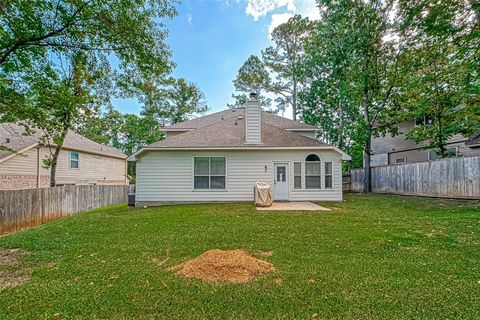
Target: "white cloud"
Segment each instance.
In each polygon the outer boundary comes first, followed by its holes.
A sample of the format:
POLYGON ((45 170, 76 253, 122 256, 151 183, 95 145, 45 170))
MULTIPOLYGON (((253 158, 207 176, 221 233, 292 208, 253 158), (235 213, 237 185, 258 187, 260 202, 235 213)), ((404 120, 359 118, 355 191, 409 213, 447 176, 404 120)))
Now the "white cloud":
POLYGON ((191 14, 189 12, 187 15, 187 23, 191 25, 192 23, 193 18, 191 14))
POLYGON ((315 0, 246 0, 247 5, 246 6, 245 13, 250 16, 256 21, 261 17, 271 14, 269 27, 268 30, 270 36, 275 27, 283 23, 287 22, 289 18, 295 14, 299 14, 312 20, 318 20, 320 16, 320 13, 315 0))
POLYGON ((268 29, 268 34, 271 35, 274 29, 278 26, 288 21, 293 15, 293 13, 282 13, 278 14, 272 14, 271 18, 271 22, 268 29))
POLYGON ((295 3, 294 5, 295 0, 247 0, 247 6, 245 12, 248 15, 252 16, 256 22, 260 17, 261 17, 279 8, 284 8, 288 11, 295 11, 295 3))

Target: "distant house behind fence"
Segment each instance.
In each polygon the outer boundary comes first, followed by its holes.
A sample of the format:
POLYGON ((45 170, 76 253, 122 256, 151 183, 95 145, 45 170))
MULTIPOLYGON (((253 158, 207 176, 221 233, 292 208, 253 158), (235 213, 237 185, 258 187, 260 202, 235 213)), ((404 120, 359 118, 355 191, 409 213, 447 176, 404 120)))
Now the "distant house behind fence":
MULTIPOLYGON (((127 156, 115 148, 97 143, 72 131, 69 131, 59 157, 57 171, 57 185, 123 185, 128 184, 126 165, 127 156)), ((27 189, 48 187, 50 182, 50 170, 44 166, 44 159, 48 158, 54 150, 53 146, 42 139, 43 134, 39 131, 32 135, 26 135, 22 126, 10 123, 0 124, 0 145, 4 147, 0 152, 0 190, 10 190, 27 189)))

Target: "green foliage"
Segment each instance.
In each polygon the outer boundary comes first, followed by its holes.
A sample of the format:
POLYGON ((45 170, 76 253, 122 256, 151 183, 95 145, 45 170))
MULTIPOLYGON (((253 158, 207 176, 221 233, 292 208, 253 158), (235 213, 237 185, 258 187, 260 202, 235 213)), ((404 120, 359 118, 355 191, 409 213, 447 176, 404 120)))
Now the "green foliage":
POLYGON ((321 1, 321 19, 316 23, 316 27, 305 47, 306 55, 303 61, 303 76, 309 80, 300 96, 304 108, 302 117, 306 122, 318 125, 322 130, 320 138, 339 147, 351 155, 354 167, 362 166, 364 162, 370 162, 363 157, 369 157, 371 140, 373 135, 395 130, 389 116, 395 109, 394 98, 398 90, 398 43, 392 40, 387 40, 395 31, 393 23, 389 20, 389 16, 394 10, 389 2, 366 1, 352 1, 342 0, 337 2, 321 1))
POLYGON ((329 212, 276 212, 259 214, 250 203, 176 205, 145 208, 130 208, 124 205, 104 208, 52 221, 37 227, 0 238, 0 248, 21 248, 27 252, 17 265, 0 265, 2 275, 27 273, 32 279, 21 286, 0 290, 0 319, 78 318, 129 319, 448 319, 479 319, 480 313, 478 262, 480 258, 478 247, 480 240, 479 203, 473 202, 379 195, 360 196, 351 194, 342 202, 321 204, 336 210, 329 212), (194 279, 185 279, 166 269, 198 256, 209 249, 242 249, 274 265, 275 271, 245 284, 207 284, 194 279))
POLYGON ((479 57, 480 35, 479 21, 471 20, 475 12, 469 4, 463 1, 446 0, 433 3, 405 1, 401 6, 402 25, 405 35, 406 48, 403 53, 404 57, 403 74, 408 75, 404 80, 404 93, 401 98, 404 114, 400 115, 411 119, 431 119, 427 124, 417 126, 406 135, 418 143, 426 141, 425 148, 432 149, 443 158, 449 156, 447 149, 448 140, 458 133, 467 137, 480 130, 480 61, 479 57))
POLYGON ((239 70, 234 83, 236 91, 243 93, 243 94, 232 96, 237 99, 235 105, 239 105, 249 92, 254 92, 259 94, 260 100, 264 106, 269 106, 271 101, 264 97, 266 93, 274 94, 276 111, 284 111, 288 106, 292 106, 292 116, 295 120, 298 113, 297 107, 298 105, 298 92, 302 84, 303 78, 299 76, 300 62, 304 53, 304 43, 313 28, 313 24, 307 18, 303 18, 296 14, 285 23, 275 28, 271 35, 274 45, 263 50, 261 59, 253 55, 248 58, 239 70))

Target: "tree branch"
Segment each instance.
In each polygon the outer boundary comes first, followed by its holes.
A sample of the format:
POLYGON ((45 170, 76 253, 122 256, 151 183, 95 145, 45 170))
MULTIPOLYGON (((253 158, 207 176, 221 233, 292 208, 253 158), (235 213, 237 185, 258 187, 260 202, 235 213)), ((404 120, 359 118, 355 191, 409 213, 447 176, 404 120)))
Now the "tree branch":
POLYGON ((80 14, 80 12, 92 1, 90 0, 81 5, 77 9, 63 26, 57 29, 55 29, 43 35, 29 37, 31 38, 17 40, 15 43, 3 52, 0 58, 0 64, 4 64, 12 53, 16 50, 22 47, 34 44, 46 39, 57 36, 70 27, 74 24, 76 16, 80 14))

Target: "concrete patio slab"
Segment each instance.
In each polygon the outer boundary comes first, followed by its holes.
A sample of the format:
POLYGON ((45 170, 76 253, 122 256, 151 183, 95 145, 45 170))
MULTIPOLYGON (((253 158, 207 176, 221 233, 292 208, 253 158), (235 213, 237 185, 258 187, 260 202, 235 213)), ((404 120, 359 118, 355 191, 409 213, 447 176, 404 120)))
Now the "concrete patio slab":
POLYGON ((273 202, 272 206, 270 207, 257 207, 256 209, 260 211, 332 211, 329 209, 321 206, 311 202, 273 202))

